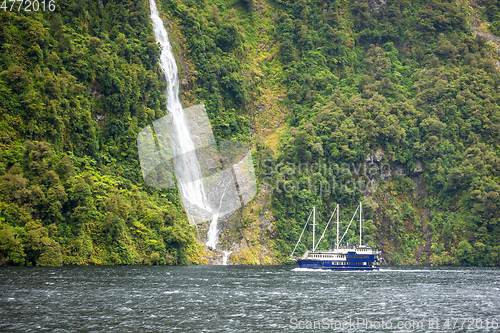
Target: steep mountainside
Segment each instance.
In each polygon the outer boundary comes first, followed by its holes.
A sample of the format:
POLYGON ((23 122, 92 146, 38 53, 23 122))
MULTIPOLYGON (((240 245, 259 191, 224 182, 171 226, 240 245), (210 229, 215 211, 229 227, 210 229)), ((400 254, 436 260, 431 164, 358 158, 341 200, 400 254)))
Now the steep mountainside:
MULTIPOLYGON (((227 220, 220 244, 233 250, 232 263, 258 264, 287 262, 312 206, 318 207, 318 219, 324 227, 337 202, 343 207, 342 221, 349 219, 359 200, 365 203, 364 240, 370 245, 379 245, 388 264, 500 265, 500 104, 497 46, 469 28, 469 24, 497 33, 499 7, 495 2, 341 0, 337 1, 235 0, 159 0, 180 68, 184 107, 204 102, 217 140, 236 140, 252 144, 260 191, 254 200, 227 220)), ((196 238, 196 229, 188 225, 176 191, 147 188, 141 177, 135 138, 141 128, 164 115, 165 103, 157 59, 159 51, 152 34, 147 1, 78 1, 58 1, 56 12, 0 12, 0 158, 0 259, 11 264, 62 264, 201 263, 209 255, 196 238)), ((356 226, 346 236, 349 243, 357 243, 356 226)), ((333 229, 326 236, 333 239, 333 229)))
POLYGON ((189 225, 182 211, 177 191, 162 191, 150 188, 143 183, 137 155, 136 135, 147 124, 165 114, 165 104, 157 61, 159 50, 153 38, 147 1, 58 1, 55 12, 0 11, 0 129, 0 261, 20 265, 101 264, 124 264, 143 263, 176 264, 201 262, 203 249, 194 236, 194 228, 189 225))

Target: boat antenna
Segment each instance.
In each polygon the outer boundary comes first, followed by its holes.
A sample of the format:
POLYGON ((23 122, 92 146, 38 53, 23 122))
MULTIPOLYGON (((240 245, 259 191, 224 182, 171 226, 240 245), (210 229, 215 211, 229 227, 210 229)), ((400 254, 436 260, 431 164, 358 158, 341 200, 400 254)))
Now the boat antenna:
POLYGON ((339 206, 337 203, 337 225, 336 242, 336 249, 338 249, 339 243, 339 206))
POLYGON ((315 207, 313 207, 313 243, 312 252, 316 251, 315 250, 315 228, 316 224, 315 223, 315 207))
POLYGON ((362 244, 362 204, 360 201, 360 207, 359 205, 360 209, 359 213, 360 215, 360 247, 362 244))

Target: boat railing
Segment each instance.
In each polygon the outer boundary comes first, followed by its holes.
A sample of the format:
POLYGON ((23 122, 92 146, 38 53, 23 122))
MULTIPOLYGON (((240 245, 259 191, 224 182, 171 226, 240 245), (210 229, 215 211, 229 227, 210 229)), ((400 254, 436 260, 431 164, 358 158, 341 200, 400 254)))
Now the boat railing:
POLYGON ((379 248, 370 248, 372 247, 366 248, 359 248, 355 246, 340 246, 337 248, 326 250, 317 250, 313 252, 316 254, 331 254, 333 251, 338 250, 353 250, 357 251, 362 250, 364 249, 369 250, 375 253, 377 252, 380 253, 380 252, 379 248))

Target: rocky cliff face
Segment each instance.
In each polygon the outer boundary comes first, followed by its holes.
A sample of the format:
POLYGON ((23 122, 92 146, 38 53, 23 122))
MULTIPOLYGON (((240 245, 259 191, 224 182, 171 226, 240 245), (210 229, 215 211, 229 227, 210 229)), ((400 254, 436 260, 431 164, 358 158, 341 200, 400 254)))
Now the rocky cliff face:
POLYGON ((382 6, 385 6, 387 1, 385 0, 369 0, 369 5, 372 10, 374 10, 378 12, 382 6))
MULTIPOLYGON (((231 214, 220 218, 218 223, 219 243, 216 250, 206 248, 203 260, 209 264, 222 264, 226 259, 228 264, 278 264, 272 239, 274 235, 273 223, 274 219, 269 206, 272 189, 261 187, 255 198, 245 206, 231 214)), ((265 76, 259 66, 259 62, 271 62, 277 53, 276 41, 270 43, 269 38, 272 32, 262 27, 258 35, 259 41, 257 47, 249 51, 248 60, 251 64, 245 74, 249 84, 258 84, 258 91, 252 91, 252 95, 248 103, 248 115, 251 120, 250 125, 251 130, 250 135, 254 144, 251 149, 255 149, 255 142, 265 142, 275 150, 279 134, 284 130, 285 118, 288 111, 282 102, 285 94, 283 89, 269 83, 270 78, 265 76)), ((189 106, 196 102, 196 71, 192 63, 187 43, 176 21, 168 15, 164 17, 176 60, 178 64, 181 84, 180 95, 184 107, 189 106)), ((272 22, 272 14, 266 1, 254 1, 253 6, 261 21, 272 22)), ((198 239, 204 243, 210 224, 210 220, 196 226, 198 239)))

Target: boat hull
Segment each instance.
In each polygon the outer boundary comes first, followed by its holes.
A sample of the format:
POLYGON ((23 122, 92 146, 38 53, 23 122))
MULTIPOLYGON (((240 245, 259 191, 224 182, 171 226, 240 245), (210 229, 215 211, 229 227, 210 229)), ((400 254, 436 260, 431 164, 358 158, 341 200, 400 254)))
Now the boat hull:
POLYGON ((298 259, 297 262, 300 268, 315 269, 329 270, 342 271, 375 271, 379 270, 379 265, 365 265, 353 262, 354 263, 347 263, 343 265, 336 265, 331 262, 333 261, 325 260, 298 259))

